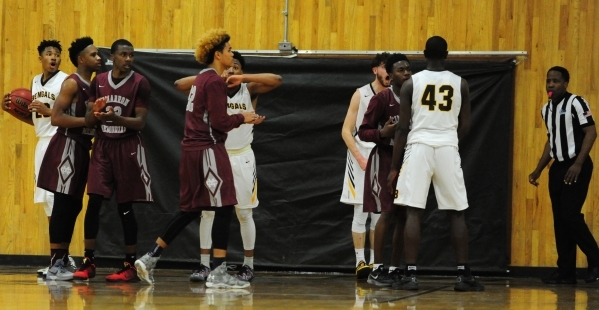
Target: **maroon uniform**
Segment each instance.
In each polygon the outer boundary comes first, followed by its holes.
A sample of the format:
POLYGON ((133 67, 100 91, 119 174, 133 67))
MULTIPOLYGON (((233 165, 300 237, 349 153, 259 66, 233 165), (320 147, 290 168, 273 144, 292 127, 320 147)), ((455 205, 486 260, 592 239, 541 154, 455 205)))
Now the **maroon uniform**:
MULTIPOLYGON (((96 138, 93 148, 90 164, 88 183, 88 194, 99 194, 108 200, 116 189, 116 203, 134 201, 153 201, 150 188, 151 180, 147 164, 144 145, 139 131, 121 126, 117 126, 108 121, 102 121, 96 131, 96 138)), ((149 108, 150 90, 149 83, 146 78, 139 74, 131 71, 128 76, 122 79, 116 79, 112 77, 112 71, 98 74, 91 84, 90 103, 102 97, 107 97, 106 110, 111 106, 115 114, 125 117, 135 117, 135 108, 149 108)))
POLYGON ((223 80, 214 69, 209 68, 201 71, 196 78, 190 92, 188 100, 180 166, 180 207, 182 211, 197 211, 207 207, 217 207, 237 204, 233 178, 230 162, 224 144, 228 132, 245 122, 242 114, 227 115, 227 87, 223 80))
POLYGON ((375 212, 390 211, 393 204, 394 197, 390 194, 386 188, 386 179, 391 167, 391 163, 393 148, 393 138, 380 138, 380 131, 388 120, 391 119, 393 124, 398 123, 400 110, 399 103, 399 99, 393 92, 391 88, 389 88, 372 97, 358 132, 360 139, 367 142, 375 142, 376 144, 369 156, 365 174, 363 212, 375 212))
MULTIPOLYGON (((89 152, 91 147, 91 143, 95 130, 84 127, 68 128, 59 127, 56 133, 50 142, 41 165, 37 186, 46 190, 75 196, 82 199, 87 181, 88 167, 90 159, 89 152)), ((89 95, 90 84, 75 73, 67 77, 77 82, 78 86, 77 93, 77 101, 70 106, 64 113, 76 117, 85 117, 89 95)))

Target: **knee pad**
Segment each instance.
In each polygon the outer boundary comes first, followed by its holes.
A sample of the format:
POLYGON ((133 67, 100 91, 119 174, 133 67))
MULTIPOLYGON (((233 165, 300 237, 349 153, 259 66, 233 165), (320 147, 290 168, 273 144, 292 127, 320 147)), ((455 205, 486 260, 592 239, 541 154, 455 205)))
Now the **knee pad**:
POLYGON ((243 209, 235 208, 236 212, 236 214, 240 223, 246 223, 253 220, 252 214, 253 214, 252 210, 251 208, 247 209, 243 209))
POLYGON ((361 205, 355 205, 354 208, 354 214, 352 222, 352 232, 359 233, 365 233, 366 231, 365 225, 368 217, 368 213, 363 212, 363 206, 361 205))
POLYGON ((240 223, 240 229, 244 250, 253 250, 255 245, 256 234, 256 230, 255 225, 252 214, 253 214, 252 209, 242 209, 236 208, 236 213, 240 223))
POLYGON ((46 197, 46 201, 43 204, 44 210, 47 216, 51 216, 54 204, 54 199, 55 201, 54 194, 55 193, 47 193, 46 197))
POLYGON ((124 235, 125 243, 126 246, 136 245, 137 241, 137 232, 138 228, 131 202, 118 204, 118 213, 120 217, 122 223, 124 235))
POLYGON ((375 230, 376 225, 377 223, 380 218, 381 214, 380 213, 378 214, 374 213, 370 213, 371 217, 370 226, 370 230, 375 230))

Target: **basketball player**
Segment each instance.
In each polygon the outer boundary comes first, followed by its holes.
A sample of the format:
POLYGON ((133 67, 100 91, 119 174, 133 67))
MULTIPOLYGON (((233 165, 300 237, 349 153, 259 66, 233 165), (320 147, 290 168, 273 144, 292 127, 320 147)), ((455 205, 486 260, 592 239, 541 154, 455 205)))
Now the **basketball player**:
POLYGON ((364 251, 366 231, 365 225, 369 214, 371 218, 370 227, 370 264, 374 263, 374 252, 373 248, 376 224, 381 214, 363 212, 363 196, 364 174, 367 163, 367 158, 375 144, 371 142, 364 142, 357 136, 357 132, 372 96, 389 87, 390 83, 389 76, 384 68, 389 53, 382 53, 376 55, 372 62, 371 68, 375 78, 372 82, 363 86, 355 91, 351 99, 341 132, 343 140, 348 148, 347 159, 342 195, 340 201, 354 206, 354 214, 352 224, 352 235, 356 258, 356 275, 358 279, 366 278, 372 270, 372 265, 366 265, 364 251))
POLYGON ((101 60, 97 49, 93 44, 93 40, 88 37, 81 37, 72 42, 69 51, 70 60, 77 68, 76 73, 72 74, 62 83, 62 87, 53 107, 51 118, 52 125, 58 126, 57 132, 51 140, 41 166, 38 182, 39 187, 54 193, 55 197, 53 212, 50 223, 50 250, 51 262, 46 278, 52 280, 71 280, 73 276, 73 271, 66 269, 63 260, 69 250, 65 245, 70 243, 77 217, 82 208, 82 201, 87 180, 90 152, 94 130, 85 127, 85 117, 92 74, 101 68, 101 60))
MULTIPOLYGON (((214 252, 214 261, 216 268, 209 274, 206 287, 218 287, 241 288, 249 286, 249 282, 239 280, 227 274, 225 262, 230 220, 233 207, 237 202, 231 165, 224 145, 228 132, 244 123, 254 123, 264 120, 252 111, 231 115, 227 115, 227 87, 221 76, 225 70, 233 65, 233 55, 229 41, 230 37, 223 29, 212 29, 199 39, 195 53, 196 60, 208 66, 198 74, 191 88, 188 100, 180 166, 180 211, 170 220, 162 234, 148 253, 135 262, 139 277, 151 284, 154 283, 153 270, 162 252, 188 224, 200 216, 202 211, 214 210, 215 215, 212 235, 215 249, 223 249, 223 253, 214 252)), ((239 85, 242 79, 238 79, 233 87, 239 85)))
POLYGON ((468 235, 464 215, 468 204, 458 148, 458 143, 468 132, 470 125, 470 106, 468 82, 444 68, 447 55, 447 42, 442 37, 434 36, 427 40, 424 52, 427 64, 426 69, 416 74, 402 86, 400 97, 400 115, 394 140, 392 167, 387 180, 388 191, 395 192, 392 182, 398 175, 400 164, 403 160, 397 184, 397 196, 393 203, 407 207, 407 216, 404 236, 406 261, 405 277, 393 285, 394 289, 418 290, 416 265, 420 240, 420 222, 425 206, 431 180, 435 189, 439 209, 447 210, 451 223, 451 239, 456 255, 458 276, 454 291, 483 291, 484 287, 475 280, 468 265, 468 235))
MULTIPOLYGON (((31 89, 33 100, 29 108, 32 113, 30 117, 24 118, 14 117, 26 123, 34 126, 38 140, 35 151, 34 166, 34 181, 36 185, 39 175, 39 170, 49 142, 56 132, 57 127, 51 125, 50 116, 56 99, 60 91, 62 82, 69 76, 60 70, 62 48, 60 42, 55 40, 42 40, 37 48, 42 69, 42 73, 33 77, 31 89)), ((34 192, 34 203, 42 204, 49 222, 50 222, 54 203, 54 194, 36 186, 34 192)), ((6 93, 2 107, 5 112, 9 110, 10 95, 6 93)), ((41 276, 46 273, 48 268, 39 269, 37 274, 41 276)), ((69 266, 75 267, 74 261, 70 258, 69 266)))
POLYGON ((361 141, 377 143, 369 155, 365 176, 364 191, 364 212, 371 212, 382 213, 376 225, 376 233, 373 246, 375 252, 373 270, 368 277, 368 283, 380 286, 390 286, 401 279, 399 266, 403 247, 403 233, 405 221, 405 208, 393 205, 394 196, 386 190, 385 185, 391 166, 392 148, 396 125, 399 119, 399 93, 404 82, 411 78, 411 66, 406 56, 400 53, 394 53, 387 58, 386 71, 391 75, 391 87, 380 92, 371 99, 358 132, 361 141), (383 253, 387 229, 394 215, 397 219, 393 241, 393 252, 391 265, 387 273, 383 266, 383 253))
MULTIPOLYGON (((237 128, 230 131, 225 142, 225 147, 229 156, 232 168, 238 204, 235 205, 235 210, 240 223, 240 228, 244 249, 244 263, 237 275, 239 279, 250 281, 254 278, 254 267, 253 263, 256 234, 255 224, 252 215, 252 209, 258 206, 256 170, 255 159, 251 144, 253 140, 253 124, 242 124, 237 128)), ((225 75, 229 78, 227 83, 232 83, 236 79, 242 79, 242 84, 232 87, 228 87, 227 110, 229 116, 243 111, 254 111, 256 108, 258 96, 274 89, 281 85, 282 80, 281 76, 269 73, 255 74, 244 74, 245 59, 239 52, 233 51, 233 66, 225 71, 225 75)), ((205 281, 210 271, 210 250, 212 246, 211 232, 214 219, 214 211, 203 211, 200 224, 201 262, 200 267, 191 274, 190 280, 196 282, 205 281)), ((175 82, 175 87, 180 91, 188 93, 196 76, 181 79, 175 82)), ((223 249, 214 249, 215 252, 223 249)))
POLYGON ((146 78, 132 70, 132 64, 134 60, 134 46, 128 41, 120 38, 112 44, 110 57, 113 62, 113 69, 97 75, 92 82, 89 101, 94 103, 88 105, 86 116, 86 125, 96 128, 96 136, 89 165, 88 188, 89 201, 85 217, 84 228, 85 250, 83 263, 74 275, 75 279, 85 280, 95 276, 95 266, 94 261, 95 241, 99 228, 99 213, 104 199, 110 199, 115 191, 118 211, 123 228, 125 245, 125 261, 123 267, 116 273, 106 276, 106 282, 139 282, 134 265, 136 259, 137 225, 132 202, 153 202, 150 186, 151 180, 145 153, 145 149, 140 132, 145 126, 149 106, 150 86, 146 78))

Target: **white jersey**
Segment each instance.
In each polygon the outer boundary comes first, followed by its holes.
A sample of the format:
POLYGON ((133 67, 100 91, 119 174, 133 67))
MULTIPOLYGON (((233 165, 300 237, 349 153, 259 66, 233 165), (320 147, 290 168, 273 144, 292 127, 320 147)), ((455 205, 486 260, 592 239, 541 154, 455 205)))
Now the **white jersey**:
POLYGON ((462 100, 461 93, 461 77, 449 71, 442 71, 438 72, 434 71, 424 70, 412 76, 413 86, 412 104, 411 129, 408 135, 407 144, 416 143, 422 143, 433 147, 444 146, 458 146, 458 142, 457 130, 459 122, 458 116, 460 112, 462 100))
MULTIPOLYGON (((237 150, 242 149, 250 145, 253 140, 253 124, 243 124, 236 128, 230 131, 225 142, 225 146, 227 150, 237 150)), ((227 111, 229 115, 237 114, 241 112, 246 112, 254 111, 251 100, 251 96, 247 87, 247 83, 242 83, 239 90, 231 97, 228 96, 227 101, 227 111)))
POLYGON ((358 91, 360 94, 360 102, 356 119, 356 124, 352 132, 355 140, 358 145, 364 148, 371 149, 376 145, 374 142, 366 142, 362 141, 357 134, 358 130, 362 123, 364 115, 367 110, 369 104, 372 97, 376 94, 373 88, 371 83, 365 85, 358 89, 358 91))
MULTIPOLYGON (((61 85, 68 76, 69 75, 61 71, 59 71, 44 84, 42 82, 43 74, 36 75, 33 79, 31 88, 33 100, 37 100, 43 103, 51 109, 53 108, 56 99, 61 89, 61 85)), ((44 116, 35 112, 32 112, 32 118, 37 137, 39 138, 44 137, 51 137, 56 133, 57 127, 51 125, 50 116, 44 116)))

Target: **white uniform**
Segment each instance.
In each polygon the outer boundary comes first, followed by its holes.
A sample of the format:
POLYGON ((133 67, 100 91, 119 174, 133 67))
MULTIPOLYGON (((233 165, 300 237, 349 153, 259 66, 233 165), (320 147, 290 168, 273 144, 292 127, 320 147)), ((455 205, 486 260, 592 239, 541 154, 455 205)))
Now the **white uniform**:
MULTIPOLYGON (((363 202, 363 192, 365 171, 363 171, 355 158, 348 149, 347 154, 347 159, 342 192, 340 202, 353 205, 361 205, 363 202)), ((371 98, 376 94, 370 82, 358 89, 360 96, 360 102, 356 119, 356 123, 354 128, 352 131, 357 147, 363 157, 368 158, 371 151, 376 144, 372 142, 367 142, 361 141, 357 134, 358 128, 362 123, 364 115, 368 107, 371 98)))
POLYGON ((411 130, 408 135, 404 159, 397 184, 398 196, 393 203, 424 209, 431 180, 434 187, 439 209, 452 210, 465 210, 468 206, 466 191, 461 166, 461 160, 458 150, 458 140, 457 131, 462 100, 461 93, 461 77, 449 71, 443 71, 439 72, 424 70, 412 76, 413 87, 412 104, 411 130))
MULTIPOLYGON (((255 159, 251 144, 253 140, 253 124, 243 124, 229 132, 225 144, 231 164, 234 180, 236 192, 236 196, 238 203, 235 207, 243 209, 258 207, 256 168, 255 159)), ((247 111, 254 111, 251 100, 251 97, 246 83, 242 83, 239 90, 232 97, 228 97, 227 104, 227 111, 229 115, 247 111)))
MULTIPOLYGON (((50 116, 44 116, 32 111, 32 118, 38 141, 35 152, 34 171, 34 180, 37 184, 38 173, 49 142, 56 132, 57 127, 51 125, 50 116)), ((32 99, 37 100, 43 103, 48 107, 52 109, 60 91, 62 83, 69 76, 65 72, 59 71, 43 85, 42 82, 43 74, 36 75, 32 81, 32 99)), ((54 194, 35 186, 34 199, 34 203, 43 203, 45 212, 47 216, 51 216, 52 209, 54 198, 54 194)))

